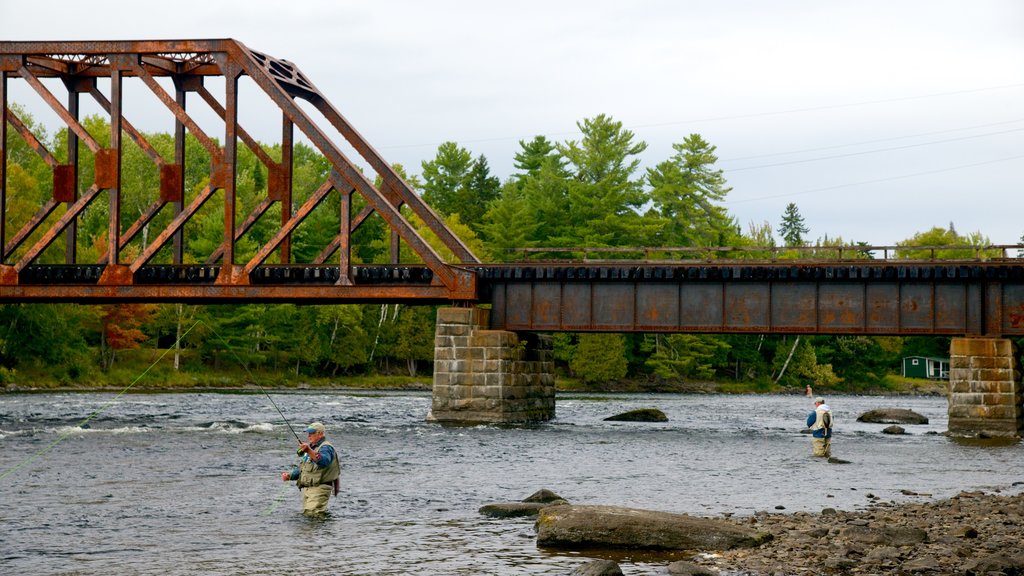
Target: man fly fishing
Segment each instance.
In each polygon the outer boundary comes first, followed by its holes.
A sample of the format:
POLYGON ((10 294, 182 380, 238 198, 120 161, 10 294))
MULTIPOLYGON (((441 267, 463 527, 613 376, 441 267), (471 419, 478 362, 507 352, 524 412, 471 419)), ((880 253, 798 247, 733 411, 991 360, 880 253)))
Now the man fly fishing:
POLYGON ((281 472, 282 481, 294 481, 302 493, 303 515, 321 517, 326 515, 328 502, 332 493, 337 496, 339 489, 340 466, 336 450, 325 438, 325 426, 319 422, 313 422, 305 430, 308 436, 308 442, 300 442, 297 451, 301 456, 300 462, 290 471, 281 472))
POLYGON ((831 442, 833 422, 832 413, 829 406, 825 402, 824 398, 818 396, 815 400, 815 409, 807 416, 807 425, 810 429, 812 433, 812 440, 813 455, 818 457, 831 458, 831 442))

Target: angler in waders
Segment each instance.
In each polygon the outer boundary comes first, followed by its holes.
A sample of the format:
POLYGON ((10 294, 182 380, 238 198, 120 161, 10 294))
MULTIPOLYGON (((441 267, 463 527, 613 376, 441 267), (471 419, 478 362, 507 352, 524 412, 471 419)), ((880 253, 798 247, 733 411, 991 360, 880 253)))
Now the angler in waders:
POLYGON ((807 416, 807 425, 810 429, 812 433, 812 440, 813 455, 818 457, 831 458, 831 443, 833 420, 831 410, 822 397, 815 398, 815 409, 807 416))
POLYGON ((281 476, 283 481, 295 481, 302 493, 303 515, 320 517, 326 515, 328 502, 332 493, 337 496, 339 488, 340 466, 337 453, 333 446, 325 440, 325 429, 322 423, 314 422, 305 429, 309 441, 300 444, 297 453, 301 455, 301 461, 290 471, 283 472, 281 476))

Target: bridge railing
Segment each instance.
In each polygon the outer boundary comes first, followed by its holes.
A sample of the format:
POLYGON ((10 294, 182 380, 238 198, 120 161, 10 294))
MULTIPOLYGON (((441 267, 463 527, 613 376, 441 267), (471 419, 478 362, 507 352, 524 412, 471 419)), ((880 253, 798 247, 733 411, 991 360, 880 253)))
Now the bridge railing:
POLYGON ((781 246, 667 247, 533 247, 513 248, 508 251, 514 262, 575 262, 630 261, 653 262, 676 261, 722 262, 739 261, 748 263, 753 261, 770 262, 798 260, 804 262, 827 261, 907 261, 970 261, 974 262, 1016 260, 1024 259, 1024 244, 1000 245, 897 246, 893 245, 871 246, 781 246))

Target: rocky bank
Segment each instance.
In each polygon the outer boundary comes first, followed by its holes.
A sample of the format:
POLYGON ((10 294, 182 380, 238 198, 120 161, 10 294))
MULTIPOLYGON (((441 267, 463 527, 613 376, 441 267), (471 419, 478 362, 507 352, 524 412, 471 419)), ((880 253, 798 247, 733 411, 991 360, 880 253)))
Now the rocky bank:
MULTIPOLYGON (((774 535, 773 539, 758 547, 699 554, 690 561, 718 574, 803 576, 826 574, 957 574, 971 576, 1024 576, 1024 494, 1009 495, 963 492, 947 500, 900 504, 878 503, 863 511, 838 511, 828 508, 817 514, 805 513, 781 514, 762 512, 749 517, 728 519, 740 525, 774 535)), ((1019 492, 1023 483, 1016 483, 1012 491, 1019 492)))

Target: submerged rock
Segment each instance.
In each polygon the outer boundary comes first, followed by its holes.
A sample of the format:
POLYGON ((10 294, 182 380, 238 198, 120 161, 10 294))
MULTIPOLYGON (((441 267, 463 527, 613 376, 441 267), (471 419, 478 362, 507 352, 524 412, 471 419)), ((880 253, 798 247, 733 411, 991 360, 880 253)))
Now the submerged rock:
POLYGON ((611 560, 600 559, 591 561, 576 568, 570 574, 570 576, 623 576, 623 572, 618 564, 611 560))
POLYGON ((667 422, 668 418, 661 410, 654 408, 643 408, 628 411, 623 413, 608 417, 603 420, 608 421, 620 421, 643 422, 667 422))
POLYGON ((528 516, 534 516, 538 514, 542 508, 551 505, 547 503, 515 502, 508 502, 506 503, 494 503, 485 505, 479 508, 478 512, 483 515, 495 518, 510 518, 528 516))
POLYGON ((857 418, 858 422, 873 423, 902 424, 929 424, 928 418, 921 415, 908 409, 888 408, 883 408, 866 411, 857 418))
POLYGON ((721 520, 693 517, 688 515, 603 505, 557 505, 541 509, 536 525, 538 545, 574 549, 599 548, 613 548, 667 550, 720 550, 757 546, 771 539, 771 535, 721 520))
POLYGON ((508 502, 487 504, 479 508, 478 512, 486 516, 498 518, 510 518, 537 515, 541 509, 552 505, 569 504, 566 500, 549 489, 541 489, 520 502, 508 502))
POLYGON ((881 433, 895 435, 900 435, 905 434, 906 430, 902 427, 897 425, 892 425, 883 429, 881 433))
POLYGON ((534 503, 542 503, 565 502, 565 499, 559 495, 548 489, 541 489, 523 500, 523 502, 534 503))

